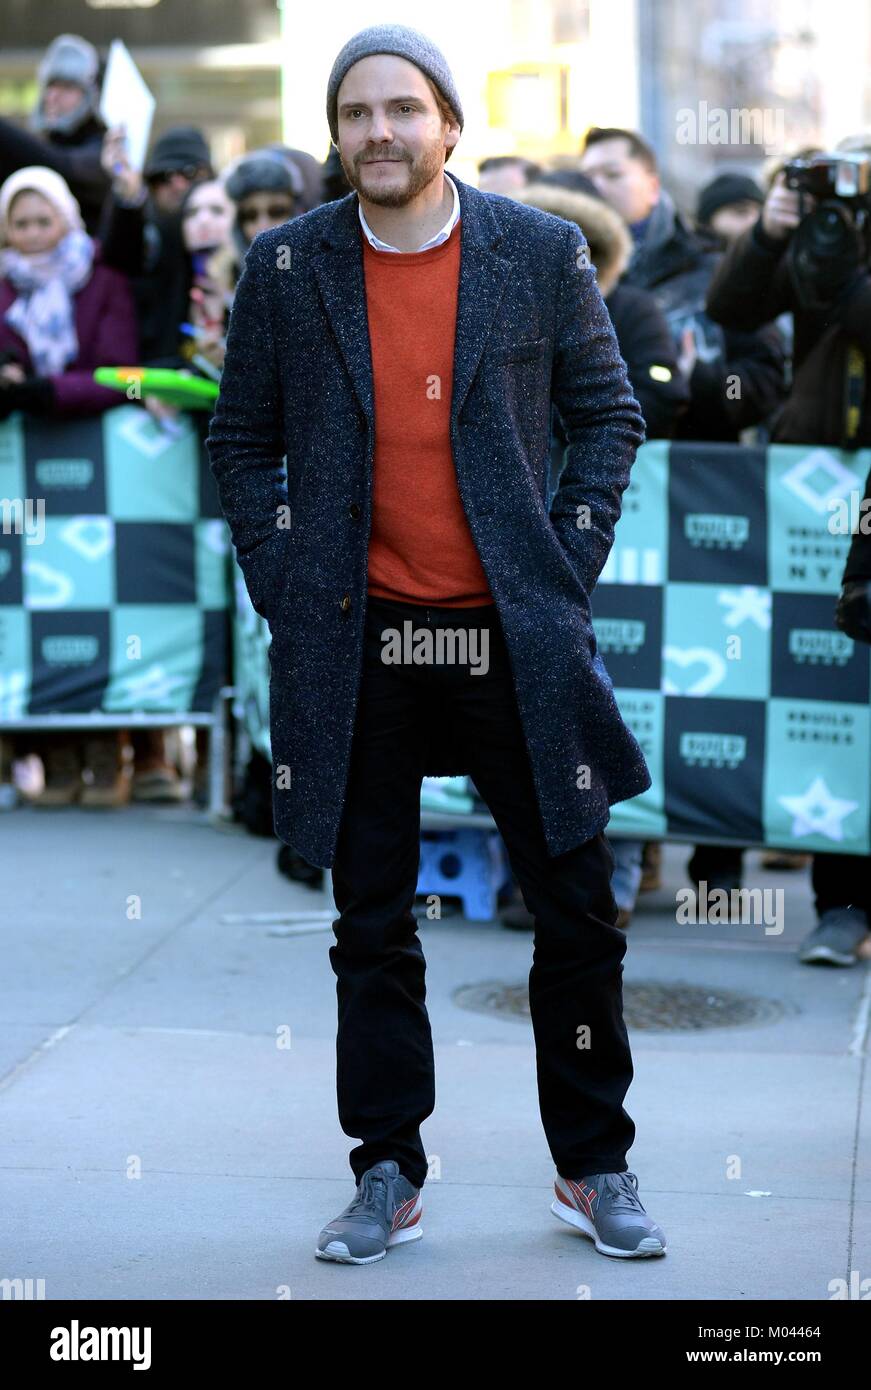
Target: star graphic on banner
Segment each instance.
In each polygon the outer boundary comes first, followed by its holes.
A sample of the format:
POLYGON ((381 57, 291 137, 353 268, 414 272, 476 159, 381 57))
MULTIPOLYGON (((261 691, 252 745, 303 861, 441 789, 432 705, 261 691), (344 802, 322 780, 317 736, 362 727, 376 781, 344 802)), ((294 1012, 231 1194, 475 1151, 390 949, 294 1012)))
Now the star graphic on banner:
POLYGON ((823 778, 818 776, 807 790, 800 796, 782 796, 777 799, 794 817, 791 833, 796 837, 816 833, 834 841, 844 840, 842 821, 847 815, 858 807, 859 803, 835 797, 828 788, 823 778))
POLYGON ((743 586, 737 589, 726 589, 718 591, 717 602, 727 609, 723 619, 724 623, 734 628, 750 618, 761 630, 766 631, 771 628, 771 592, 754 586, 743 586))

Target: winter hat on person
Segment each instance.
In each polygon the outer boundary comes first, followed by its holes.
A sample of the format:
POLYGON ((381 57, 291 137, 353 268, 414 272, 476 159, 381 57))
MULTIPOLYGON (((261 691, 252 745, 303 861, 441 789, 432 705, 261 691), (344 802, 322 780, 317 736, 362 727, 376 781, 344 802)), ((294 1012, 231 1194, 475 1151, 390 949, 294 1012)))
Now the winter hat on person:
POLYGON ((96 115, 99 101, 98 79, 100 62, 97 50, 88 40, 73 34, 61 34, 49 45, 37 70, 39 96, 36 109, 30 116, 30 129, 39 132, 56 132, 68 134, 75 131, 88 119, 96 115), (71 82, 82 89, 82 100, 73 110, 60 116, 49 118, 44 114, 44 98, 46 86, 53 81, 71 82))
POLYGON ((279 192, 291 194, 295 200, 303 191, 303 181, 299 170, 289 159, 283 158, 275 151, 257 150, 242 156, 222 174, 222 181, 228 196, 236 203, 253 193, 262 192, 274 193, 279 192))
POLYGON ((298 202, 304 195, 304 182, 299 168, 292 160, 275 149, 263 148, 241 156, 221 175, 221 181, 228 196, 236 206, 236 215, 233 228, 233 241, 239 258, 244 258, 249 242, 240 222, 240 203, 251 194, 260 193, 289 195, 292 201, 293 209, 286 220, 297 216, 298 202))
POLYGON ((0 187, 0 246, 5 246, 7 242, 9 208, 16 195, 25 190, 38 192, 48 200, 63 216, 69 230, 86 230, 79 204, 65 180, 59 173, 45 166, 26 166, 9 175, 0 187))
POLYGON ((211 176, 215 176, 208 145, 202 133, 198 128, 190 126, 178 126, 165 131, 156 141, 143 171, 143 177, 148 180, 159 174, 182 170, 186 167, 206 166, 211 176))
POLYGON ((434 43, 419 31, 400 24, 373 25, 357 33, 346 43, 337 56, 328 79, 326 109, 331 138, 334 144, 338 143, 337 98, 341 83, 350 68, 363 58, 376 54, 390 54, 407 59, 427 75, 439 90, 454 113, 462 130, 464 119, 460 100, 450 69, 444 56, 434 43))
POLYGON ((702 225, 709 223, 712 216, 723 207, 743 201, 753 201, 762 206, 765 198, 760 188, 751 177, 736 173, 724 173, 715 178, 701 190, 698 201, 697 220, 702 225))

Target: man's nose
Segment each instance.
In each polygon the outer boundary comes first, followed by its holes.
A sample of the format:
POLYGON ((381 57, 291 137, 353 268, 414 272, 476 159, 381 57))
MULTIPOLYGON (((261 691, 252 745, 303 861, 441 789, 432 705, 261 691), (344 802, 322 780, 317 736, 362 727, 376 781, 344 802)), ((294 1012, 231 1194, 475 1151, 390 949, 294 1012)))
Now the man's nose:
POLYGON ((392 142, 392 130, 389 120, 386 115, 374 114, 371 121, 369 133, 370 142, 379 148, 390 146, 392 142))

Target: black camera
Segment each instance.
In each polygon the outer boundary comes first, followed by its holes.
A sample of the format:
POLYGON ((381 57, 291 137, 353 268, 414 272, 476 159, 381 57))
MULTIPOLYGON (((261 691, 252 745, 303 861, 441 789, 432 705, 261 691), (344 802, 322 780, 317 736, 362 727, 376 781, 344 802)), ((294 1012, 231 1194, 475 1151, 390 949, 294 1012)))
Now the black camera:
POLYGON ((789 265, 794 286, 800 302, 807 309, 826 308, 869 258, 869 214, 871 210, 871 156, 861 153, 831 153, 793 160, 784 165, 786 187, 815 198, 817 206, 803 217, 790 242, 789 265))

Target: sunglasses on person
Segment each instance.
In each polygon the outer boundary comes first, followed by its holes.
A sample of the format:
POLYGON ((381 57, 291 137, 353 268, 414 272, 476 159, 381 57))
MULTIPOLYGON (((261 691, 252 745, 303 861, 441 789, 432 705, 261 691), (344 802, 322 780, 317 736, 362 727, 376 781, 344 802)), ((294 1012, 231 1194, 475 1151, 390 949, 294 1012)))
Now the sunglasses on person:
POLYGON ((169 183, 179 174, 192 183, 198 176, 203 166, 199 165, 188 164, 173 169, 156 172, 148 178, 147 182, 153 186, 161 187, 169 183))
MULTIPOLYGON (((265 214, 270 221, 281 222, 288 220, 294 208, 292 203, 276 203, 268 206, 265 214)), ((251 208, 239 211, 239 221, 242 226, 258 220, 264 215, 262 210, 251 208)))

